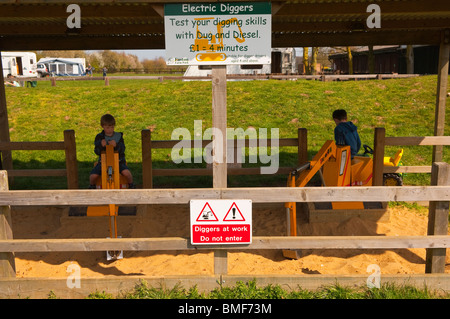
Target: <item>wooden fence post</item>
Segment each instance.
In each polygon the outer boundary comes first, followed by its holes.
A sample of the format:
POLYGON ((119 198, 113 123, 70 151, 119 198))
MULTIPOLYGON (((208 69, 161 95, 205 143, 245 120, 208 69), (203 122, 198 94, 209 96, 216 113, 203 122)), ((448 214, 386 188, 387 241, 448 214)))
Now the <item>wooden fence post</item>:
POLYGON ((383 186, 383 172, 384 166, 385 132, 385 128, 375 128, 374 139, 374 146, 373 163, 373 167, 372 186, 383 186))
MULTIPOLYGON (((11 216, 10 206, 0 206, 0 240, 7 239, 13 239, 12 225, 11 216)), ((6 252, 0 252, 0 278, 15 277, 16 273, 15 268, 15 260, 14 253, 6 252)), ((9 189, 8 182, 7 171, 3 170, 5 171, 0 171, 0 191, 6 191, 9 189)))
MULTIPOLYGON (((427 236, 438 235, 447 235, 448 227, 449 201, 443 202, 430 201, 429 205, 428 228, 427 236)), ((425 273, 445 273, 446 252, 446 248, 428 248, 426 251, 426 262, 425 273)), ((450 185, 450 164, 443 162, 438 162, 432 164, 431 183, 432 186, 446 186, 450 185)))
POLYGON ((307 129, 305 128, 299 128, 298 131, 298 166, 300 166, 307 162, 308 162, 307 135, 307 129))
MULTIPOLYGON (((445 116, 447 93, 449 69, 449 57, 450 55, 449 30, 442 31, 442 37, 439 52, 437 86, 436 98, 435 115, 434 136, 443 136, 445 129, 445 116)), ((433 145, 432 162, 441 162, 443 159, 443 145, 433 145)))
POLYGON ((227 255, 227 250, 220 250, 216 249, 215 251, 214 249, 214 274, 219 275, 223 274, 227 274, 228 268, 227 259, 228 253, 227 255))
POLYGON ((79 189, 78 170, 76 150, 75 130, 64 130, 64 144, 66 161, 67 181, 68 189, 79 189))
MULTIPOLYGON (((1 82, 0 89, 0 142, 10 142, 10 138, 8 117, 6 96, 4 82, 3 71, 0 75, 0 84, 1 82)), ((1 155, 2 169, 9 170, 13 170, 13 165, 12 158, 10 150, 4 150, 0 151, 1 155)), ((0 53, 0 67, 4 68, 2 67, 1 51, 0 53)))
POLYGON ((141 145, 142 153, 142 180, 144 189, 149 188, 153 188, 152 181, 152 157, 151 150, 152 152, 151 139, 151 131, 147 129, 141 131, 141 139, 142 147, 141 145))
POLYGON ((51 84, 52 87, 56 86, 56 78, 54 77, 52 77, 50 78, 51 84))
MULTIPOLYGON (((226 131, 227 125, 227 90, 226 65, 212 66, 212 118, 213 128, 221 132, 222 137, 216 136, 213 137, 213 188, 227 188, 227 135, 226 131)), ((227 274, 227 250, 214 250, 214 272, 216 275, 221 274, 227 274)))

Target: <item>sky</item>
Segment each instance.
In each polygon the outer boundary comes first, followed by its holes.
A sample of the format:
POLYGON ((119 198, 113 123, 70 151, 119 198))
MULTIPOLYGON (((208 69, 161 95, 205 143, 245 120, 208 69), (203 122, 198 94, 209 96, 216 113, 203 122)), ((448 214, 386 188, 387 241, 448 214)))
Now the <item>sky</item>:
POLYGON ((115 50, 119 52, 124 52, 128 54, 132 54, 137 56, 140 61, 142 61, 145 59, 153 60, 154 59, 161 57, 165 58, 165 50, 115 50))

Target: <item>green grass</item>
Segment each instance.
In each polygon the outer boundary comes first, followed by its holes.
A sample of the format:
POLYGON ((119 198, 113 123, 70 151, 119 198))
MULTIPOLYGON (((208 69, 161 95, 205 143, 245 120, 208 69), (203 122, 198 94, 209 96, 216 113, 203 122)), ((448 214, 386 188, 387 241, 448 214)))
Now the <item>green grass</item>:
MULTIPOLYGON (((110 78, 118 76, 180 76, 180 77, 184 75, 184 74, 180 72, 181 73, 160 72, 162 73, 153 72, 155 73, 140 73, 126 72, 122 72, 112 73, 108 72, 107 76, 110 78)), ((103 76, 102 72, 95 72, 94 71, 93 76, 103 76)))
MULTIPOLYGON (((11 141, 62 141, 64 129, 75 129, 76 135, 80 188, 86 188, 89 172, 96 158, 93 149, 93 139, 100 130, 99 119, 106 112, 113 114, 117 121, 116 130, 124 132, 127 160, 138 185, 141 184, 141 130, 151 128, 153 140, 169 140, 174 128, 183 127, 193 132, 194 120, 202 120, 203 130, 211 126, 211 82, 205 81, 194 82, 146 80, 112 80, 107 88, 102 81, 60 81, 55 88, 48 82, 39 82, 36 88, 6 88, 11 141)), ((327 82, 301 80, 297 81, 243 81, 227 82, 228 128, 279 128, 281 138, 296 137, 298 127, 308 128, 308 140, 309 156, 313 156, 327 139, 333 139, 334 123, 331 118, 332 111, 337 108, 345 108, 349 114, 349 120, 356 122, 363 144, 373 145, 374 127, 386 127, 386 136, 428 136, 434 134, 434 113, 437 76, 433 75, 415 78, 388 80, 327 82)), ((64 168, 64 153, 60 151, 13 151, 14 168, 64 168)), ((65 178, 16 178, 10 189, 66 188, 65 178)), ((208 187, 212 185, 212 177, 180 178, 157 177, 154 181, 155 186, 208 187)), ((426 146, 406 147, 402 163, 406 165, 431 165, 432 147, 426 146)), ((244 186, 285 185, 285 176, 230 177, 229 186, 244 186)), ((170 160, 170 149, 153 151, 154 168, 178 167, 170 160)), ((280 148, 280 166, 294 166, 296 162, 296 149, 292 147, 280 148)), ((404 179, 407 185, 425 185, 430 183, 429 174, 407 174, 404 179)), ((386 155, 394 154, 396 147, 386 147, 386 155)), ((444 148, 444 161, 449 162, 448 146, 444 148)), ((446 120, 445 135, 450 134, 450 123, 446 120)), ((206 167, 202 164, 191 164, 191 167, 206 167)))
POLYGON ((410 285, 402 285, 390 283, 384 283, 378 288, 370 288, 363 286, 352 288, 336 283, 332 285, 324 286, 316 290, 309 290, 298 287, 291 290, 285 290, 279 285, 273 285, 271 284, 264 286, 257 285, 256 280, 246 282, 238 281, 234 286, 220 287, 208 292, 199 292, 197 286, 187 289, 178 284, 171 288, 162 286, 157 287, 149 286, 146 281, 142 280, 131 290, 123 292, 116 296, 109 293, 101 292, 97 291, 89 295, 87 299, 450 299, 450 294, 440 291, 431 291, 426 287, 420 288, 410 285))

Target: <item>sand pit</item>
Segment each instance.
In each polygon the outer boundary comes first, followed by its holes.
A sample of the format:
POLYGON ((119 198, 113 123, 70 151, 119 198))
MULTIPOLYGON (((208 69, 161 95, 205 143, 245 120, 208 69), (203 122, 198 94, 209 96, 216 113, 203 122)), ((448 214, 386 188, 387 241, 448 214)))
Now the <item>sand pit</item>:
MULTIPOLYGON (((425 274, 425 249, 400 249, 390 251, 384 250, 308 250, 302 252, 302 258, 295 260, 284 259, 280 250, 241 251, 231 251, 228 255, 228 273, 237 275, 292 274, 367 274, 367 267, 371 264, 378 264, 382 274, 425 274)), ((16 262, 17 278, 30 277, 67 277, 67 267, 73 263, 80 265, 82 277, 125 276, 135 275, 150 276, 181 275, 213 275, 213 253, 206 251, 197 252, 179 251, 135 252, 124 251, 124 259, 107 262, 105 252, 24 253, 16 253, 16 262)), ((104 217, 78 217, 68 216, 68 209, 61 207, 13 207, 12 212, 14 239, 60 238, 104 238, 108 236, 108 220, 104 217)), ((376 222, 354 217, 342 222, 318 223, 309 224, 302 221, 297 232, 302 235, 313 235, 318 236, 361 235, 397 236, 406 235, 427 235, 427 213, 405 208, 389 208, 390 218, 389 222, 376 222)), ((150 205, 138 208, 137 216, 119 216, 118 223, 119 235, 125 238, 136 237, 189 237, 189 205, 174 205, 170 206, 150 205)), ((253 236, 284 236, 286 231, 285 218, 285 211, 282 204, 263 207, 254 204, 253 215, 253 236)), ((450 258, 447 252, 446 273, 450 273, 450 258)))

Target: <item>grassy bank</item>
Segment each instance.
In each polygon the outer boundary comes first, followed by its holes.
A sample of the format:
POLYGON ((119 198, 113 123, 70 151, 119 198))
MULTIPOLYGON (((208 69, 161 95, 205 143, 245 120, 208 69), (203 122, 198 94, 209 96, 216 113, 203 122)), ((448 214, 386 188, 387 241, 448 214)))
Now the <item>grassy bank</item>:
MULTIPOLYGON (((39 82, 36 88, 6 88, 11 141, 62 141, 65 128, 76 130, 77 154, 79 162, 80 188, 86 187, 90 170, 96 157, 93 151, 93 140, 96 133, 101 131, 99 120, 102 114, 111 112, 117 119, 116 130, 124 132, 127 160, 136 178, 137 185, 141 183, 141 148, 140 133, 142 129, 151 129, 153 140, 170 140, 174 129, 181 127, 194 133, 194 120, 202 120, 203 131, 211 126, 211 83, 207 81, 194 82, 145 80, 112 80, 107 88, 102 81, 60 81, 55 88, 48 82, 39 82)), ((227 83, 228 128, 244 128, 279 128, 280 137, 296 137, 298 127, 308 128, 308 144, 310 158, 316 153, 327 139, 333 139, 334 123, 331 118, 332 110, 343 107, 348 111, 350 119, 357 125, 363 143, 373 147, 373 133, 375 127, 386 127, 386 136, 433 136, 436 82, 437 76, 424 76, 416 78, 388 80, 325 82, 301 80, 297 81, 239 81, 227 83)), ((13 151, 14 168, 64 168, 64 154, 60 151, 13 151)), ((66 188, 65 178, 16 178, 12 189, 49 188, 66 188)), ((167 178, 162 177, 154 179, 155 186, 196 187, 211 187, 212 177, 180 178, 167 178)), ((403 165, 431 165, 432 147, 427 146, 405 147, 403 165)), ((230 177, 230 186, 285 185, 285 176, 271 176, 257 177, 230 177)), ((171 149, 154 151, 153 156, 154 168, 180 167, 173 163, 170 156, 171 149)), ((280 148, 280 166, 294 166, 296 162, 296 149, 291 147, 280 148)), ((411 185, 429 185, 429 174, 410 174, 405 177, 405 183, 411 185)), ((387 147, 386 154, 394 154, 397 147, 387 147)), ((446 147, 443 159, 449 163, 450 157, 446 147)), ((450 131, 450 125, 447 120, 445 130, 447 136, 450 131)), ((204 162, 189 167, 206 167, 204 162)))
MULTIPOLYGON (((209 292, 199 292, 196 286, 187 289, 177 285, 171 288, 165 287, 153 287, 148 285, 145 281, 141 281, 132 290, 124 292, 116 296, 108 293, 97 291, 90 294, 86 299, 450 299, 450 294, 440 291, 431 291, 425 287, 419 288, 413 286, 388 283, 381 284, 379 288, 369 288, 365 286, 353 288, 343 286, 337 283, 332 285, 322 287, 316 290, 308 290, 300 287, 290 290, 285 290, 281 286, 277 285, 258 286, 256 281, 245 282, 237 282, 235 286, 217 288, 209 292)), ((50 293, 48 298, 59 298, 54 293, 50 293)))

